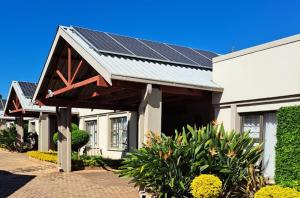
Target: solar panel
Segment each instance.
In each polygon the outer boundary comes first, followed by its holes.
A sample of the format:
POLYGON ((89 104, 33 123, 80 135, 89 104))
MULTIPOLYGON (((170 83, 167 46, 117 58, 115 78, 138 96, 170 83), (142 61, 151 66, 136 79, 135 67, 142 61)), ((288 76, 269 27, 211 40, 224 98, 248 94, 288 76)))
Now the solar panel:
POLYGON ((208 58, 212 60, 212 58, 217 57, 215 56, 219 56, 215 53, 211 52, 197 49, 193 49, 196 51, 208 58))
POLYGON ((22 82, 18 82, 23 93, 25 97, 32 98, 33 98, 33 96, 35 92, 37 85, 36 83, 22 82))
POLYGON ((109 36, 105 33, 91 30, 83 29, 78 27, 74 27, 75 30, 77 31, 95 47, 96 47, 97 50, 109 52, 113 52, 130 55, 134 55, 133 54, 119 44, 109 36))
POLYGON ((184 47, 173 45, 168 45, 173 48, 190 59, 198 63, 199 65, 207 67, 211 67, 212 66, 212 62, 207 58, 203 56, 202 56, 198 53, 191 49, 186 47, 184 47))
POLYGON ((121 36, 113 34, 108 34, 116 40, 133 53, 137 56, 141 57, 145 57, 153 59, 167 60, 162 56, 138 40, 137 39, 123 36, 121 36))
POLYGON ((197 64, 193 62, 187 58, 183 56, 179 53, 174 50, 173 50, 166 45, 162 43, 155 42, 143 40, 140 40, 144 43, 171 61, 181 63, 193 65, 195 65, 197 64))
POLYGON ((99 52, 121 55, 137 58, 152 60, 156 60, 164 62, 172 63, 196 67, 207 67, 211 68, 212 64, 211 59, 217 55, 211 52, 183 47, 175 45, 170 45, 162 43, 139 39, 108 33, 91 30, 78 27, 73 27, 76 33, 84 39, 96 49, 99 52))

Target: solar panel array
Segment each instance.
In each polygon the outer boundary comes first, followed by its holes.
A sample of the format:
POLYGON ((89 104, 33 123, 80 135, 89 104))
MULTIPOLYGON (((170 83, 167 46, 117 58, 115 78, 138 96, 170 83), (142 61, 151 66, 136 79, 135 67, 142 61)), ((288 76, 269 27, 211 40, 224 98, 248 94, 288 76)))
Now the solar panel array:
POLYGON ((178 64, 190 66, 199 67, 212 68, 212 58, 218 55, 212 52, 185 47, 156 42, 140 39, 117 35, 115 34, 91 30, 78 27, 73 27, 77 33, 84 39, 88 42, 99 52, 120 55, 144 59, 149 60, 154 60, 158 61, 178 64))
POLYGON ((18 82, 23 93, 25 97, 29 98, 33 98, 33 96, 35 92, 37 85, 36 83, 24 82, 18 82))

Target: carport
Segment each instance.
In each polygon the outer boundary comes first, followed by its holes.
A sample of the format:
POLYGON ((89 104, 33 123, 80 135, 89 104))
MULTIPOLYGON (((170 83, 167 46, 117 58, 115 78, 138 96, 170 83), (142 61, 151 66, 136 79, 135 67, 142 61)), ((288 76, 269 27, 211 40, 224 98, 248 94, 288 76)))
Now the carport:
POLYGON ((211 102, 212 92, 221 92, 222 88, 211 81, 211 58, 217 55, 210 52, 127 37, 75 27, 66 27, 60 26, 58 29, 42 73, 33 99, 40 106, 55 106, 58 120, 59 136, 58 150, 59 158, 58 167, 66 172, 71 171, 71 135, 70 131, 71 115, 71 108, 84 108, 135 111, 139 114, 138 123, 137 145, 142 148, 145 138, 145 132, 150 131, 161 133, 162 131, 168 135, 172 135, 174 130, 187 124, 207 124, 213 117, 213 110, 211 102))

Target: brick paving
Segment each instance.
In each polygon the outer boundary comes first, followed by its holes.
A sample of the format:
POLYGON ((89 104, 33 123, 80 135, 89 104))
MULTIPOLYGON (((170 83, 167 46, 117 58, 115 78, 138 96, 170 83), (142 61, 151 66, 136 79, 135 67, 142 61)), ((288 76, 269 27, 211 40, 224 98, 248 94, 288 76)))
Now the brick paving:
POLYGON ((47 197, 45 198, 52 197, 95 197, 102 198, 100 197, 109 198, 138 198, 138 190, 128 183, 128 180, 119 177, 114 173, 110 171, 100 170, 89 170, 77 171, 70 173, 58 173, 55 165, 49 164, 44 164, 29 160, 25 154, 16 153, 12 153, 0 150, 0 197, 47 197))

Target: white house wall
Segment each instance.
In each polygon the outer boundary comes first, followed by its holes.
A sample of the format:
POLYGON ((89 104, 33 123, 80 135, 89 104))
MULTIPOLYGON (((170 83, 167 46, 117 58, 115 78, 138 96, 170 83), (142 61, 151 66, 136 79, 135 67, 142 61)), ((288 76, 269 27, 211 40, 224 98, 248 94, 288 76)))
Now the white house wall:
POLYGON ((300 80, 299 76, 300 72, 300 58, 299 54, 300 50, 300 41, 296 41, 294 42, 281 45, 242 55, 235 57, 230 57, 230 55, 225 55, 222 60, 222 56, 214 59, 213 68, 213 81, 224 88, 221 98, 217 97, 221 95, 215 95, 213 103, 223 103, 235 101, 254 100, 262 98, 266 98, 292 95, 300 93, 300 80))
POLYGON ((215 115, 218 121, 223 123, 228 128, 235 128, 231 123, 231 119, 228 119, 230 104, 237 104, 237 113, 267 111, 277 111, 281 106, 300 105, 300 80, 299 76, 300 72, 300 58, 299 54, 300 48, 300 35, 295 36, 290 37, 233 53, 218 57, 213 59, 213 81, 220 85, 224 89, 223 93, 213 93, 213 103, 215 107, 215 115))

